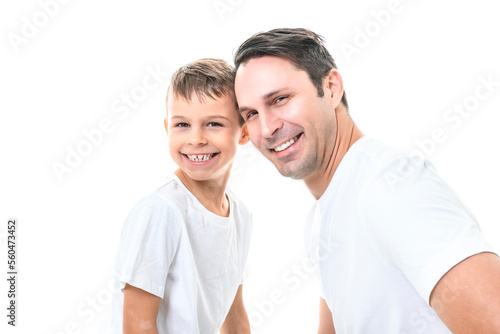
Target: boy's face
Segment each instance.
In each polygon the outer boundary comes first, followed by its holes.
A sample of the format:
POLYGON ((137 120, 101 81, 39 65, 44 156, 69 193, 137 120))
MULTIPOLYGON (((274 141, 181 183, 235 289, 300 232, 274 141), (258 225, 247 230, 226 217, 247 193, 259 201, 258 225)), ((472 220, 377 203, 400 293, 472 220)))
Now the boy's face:
POLYGON ((228 176, 232 163, 236 154, 237 144, 245 144, 248 140, 246 125, 242 125, 233 100, 229 97, 225 97, 214 99, 206 96, 203 103, 193 94, 191 101, 187 101, 182 98, 170 97, 168 104, 168 116, 165 120, 165 125, 169 138, 169 150, 174 161, 188 177, 194 180, 200 181, 214 179, 228 176))

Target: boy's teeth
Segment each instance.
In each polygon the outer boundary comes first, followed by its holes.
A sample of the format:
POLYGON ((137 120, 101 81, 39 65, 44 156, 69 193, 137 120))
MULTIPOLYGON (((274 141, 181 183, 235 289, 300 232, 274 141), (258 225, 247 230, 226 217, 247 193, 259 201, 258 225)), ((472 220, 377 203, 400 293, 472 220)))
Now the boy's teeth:
POLYGON ((291 139, 283 144, 279 146, 274 149, 277 152, 279 152, 284 150, 293 144, 299 138, 295 137, 291 139))
POLYGON ((213 154, 206 154, 202 155, 185 155, 187 156, 189 160, 194 161, 198 161, 196 162, 202 161, 206 161, 212 158, 213 156, 213 154))

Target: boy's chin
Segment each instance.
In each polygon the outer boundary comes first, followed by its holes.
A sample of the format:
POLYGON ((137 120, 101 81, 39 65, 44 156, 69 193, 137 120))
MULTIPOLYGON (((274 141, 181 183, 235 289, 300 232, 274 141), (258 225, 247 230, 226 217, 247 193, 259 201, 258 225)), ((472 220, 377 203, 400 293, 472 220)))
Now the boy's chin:
POLYGON ((223 170, 207 172, 199 171, 200 172, 194 171, 184 170, 180 168, 179 169, 183 175, 185 177, 192 181, 199 182, 217 181, 225 179, 229 177, 231 169, 232 168, 228 167, 223 170))

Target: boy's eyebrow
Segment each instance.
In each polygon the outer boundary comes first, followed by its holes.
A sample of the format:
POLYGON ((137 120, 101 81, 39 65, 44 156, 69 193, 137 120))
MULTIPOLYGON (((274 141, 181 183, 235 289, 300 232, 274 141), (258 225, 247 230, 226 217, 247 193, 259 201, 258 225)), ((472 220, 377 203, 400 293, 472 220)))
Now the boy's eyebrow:
POLYGON ((207 117, 220 118, 227 118, 226 116, 217 114, 213 114, 211 115, 207 115, 207 117))
MULTIPOLYGON (((220 118, 224 119, 229 120, 229 118, 223 115, 216 114, 214 115, 207 115, 203 118, 205 119, 209 119, 220 118)), ((186 119, 186 117, 181 115, 174 115, 171 117, 174 121, 174 119, 186 119)))
MULTIPOLYGON (((279 93, 282 91, 289 89, 287 88, 289 87, 282 87, 284 88, 279 88, 272 91, 263 95, 262 95, 260 99, 265 101, 266 100, 279 93)), ((239 112, 241 113, 251 108, 245 106, 241 106, 240 108, 239 106, 239 112)))
POLYGON ((225 116, 221 115, 209 115, 205 117, 208 119, 219 118, 221 118, 227 120, 229 120, 229 118, 225 116))

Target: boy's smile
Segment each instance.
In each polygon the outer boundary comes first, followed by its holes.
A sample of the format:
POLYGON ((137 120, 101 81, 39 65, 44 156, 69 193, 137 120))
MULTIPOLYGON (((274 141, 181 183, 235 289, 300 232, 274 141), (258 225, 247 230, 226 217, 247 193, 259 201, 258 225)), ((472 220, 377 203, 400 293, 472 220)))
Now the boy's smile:
POLYGON ((198 164, 202 163, 200 164, 211 162, 218 154, 219 153, 201 154, 183 154, 191 163, 198 164))

